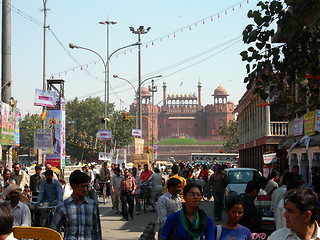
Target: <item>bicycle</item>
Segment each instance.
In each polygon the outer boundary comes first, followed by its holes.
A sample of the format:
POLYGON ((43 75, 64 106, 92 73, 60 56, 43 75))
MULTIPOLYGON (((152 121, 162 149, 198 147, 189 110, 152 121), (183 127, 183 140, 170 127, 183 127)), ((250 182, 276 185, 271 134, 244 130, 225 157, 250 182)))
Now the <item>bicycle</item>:
MULTIPOLYGON (((150 205, 154 205, 152 204, 151 197, 151 188, 149 186, 145 185, 142 184, 141 186, 140 201, 142 201, 144 213, 148 212, 147 211, 147 206, 150 205)), ((154 206, 153 206, 153 210, 154 210, 154 206)))
POLYGON ((100 181, 99 183, 100 187, 99 192, 99 197, 101 197, 102 195, 103 199, 103 203, 106 204, 106 199, 108 198, 107 193, 107 189, 108 191, 107 186, 108 182, 106 181, 100 181))
POLYGON ((34 211, 40 210, 41 214, 40 221, 40 227, 45 227, 50 228, 51 224, 51 221, 56 208, 56 205, 49 205, 47 202, 38 204, 37 202, 31 202, 31 205, 35 206, 33 207, 34 211))

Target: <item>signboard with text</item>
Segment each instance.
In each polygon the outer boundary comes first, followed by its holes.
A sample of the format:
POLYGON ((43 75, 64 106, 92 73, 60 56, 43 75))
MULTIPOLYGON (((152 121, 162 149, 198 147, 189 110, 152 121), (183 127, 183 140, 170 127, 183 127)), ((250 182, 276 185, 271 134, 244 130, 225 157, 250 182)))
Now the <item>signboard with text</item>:
POLYGON ((317 109, 315 115, 315 131, 316 131, 320 132, 320 109, 317 109))
POLYGON ((34 133, 34 150, 37 150, 41 149, 43 154, 52 154, 53 152, 52 130, 48 128, 46 129, 36 129, 34 133))
POLYGON ((273 163, 277 161, 277 158, 276 153, 271 153, 269 154, 263 154, 263 156, 264 164, 268 164, 273 163))
POLYGON ((132 136, 135 137, 142 137, 142 130, 140 129, 132 129, 132 136))
POLYGON ((47 90, 36 89, 35 92, 35 96, 34 105, 37 106, 51 107, 55 107, 57 100, 57 95, 55 91, 51 91, 47 90))
POLYGON ((135 138, 135 152, 133 153, 138 154, 143 154, 144 144, 144 139, 136 138, 135 138))
POLYGON ((16 146, 20 146, 20 135, 19 126, 21 115, 19 114, 15 114, 14 117, 14 145, 16 146))
POLYGON ((304 119, 305 118, 302 117, 294 119, 294 136, 298 136, 303 135, 303 129, 304 131, 303 127, 304 119))
POLYGON ((97 138, 102 141, 111 140, 112 138, 112 130, 98 130, 97 138))
POLYGON ((304 115, 304 133, 305 135, 309 135, 310 136, 315 134, 315 110, 309 112, 305 114, 304 115))
POLYGON ((3 145, 11 145, 11 146, 15 144, 14 127, 14 114, 12 110, 10 110, 10 108, 9 104, 2 102, 1 101, 0 122, 1 126, 0 131, 0 144, 3 145))

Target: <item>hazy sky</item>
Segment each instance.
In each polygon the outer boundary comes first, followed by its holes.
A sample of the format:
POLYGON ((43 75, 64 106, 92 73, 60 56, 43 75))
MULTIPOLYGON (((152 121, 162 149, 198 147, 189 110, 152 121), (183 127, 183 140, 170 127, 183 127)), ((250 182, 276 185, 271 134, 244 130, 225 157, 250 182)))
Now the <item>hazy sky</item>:
MULTIPOLYGON (((163 74, 163 78, 155 80, 158 90, 155 94, 155 104, 162 100, 162 82, 167 82, 167 94, 182 94, 197 93, 197 86, 199 79, 202 84, 202 105, 213 104, 212 92, 220 85, 226 88, 230 95, 229 99, 236 104, 245 91, 245 85, 243 79, 246 73, 245 64, 241 60, 239 53, 247 47, 242 42, 241 34, 245 26, 253 21, 247 18, 247 11, 256 8, 256 0, 242 1, 229 0, 225 1, 209 0, 194 1, 178 0, 154 0, 47 0, 48 9, 47 21, 51 31, 47 31, 47 47, 46 76, 65 79, 65 96, 68 101, 78 96, 81 100, 91 96, 104 98, 103 65, 95 54, 85 50, 69 49, 67 44, 72 43, 95 50, 104 57, 106 56, 106 27, 97 22, 107 20, 117 21, 116 25, 110 26, 110 53, 119 48, 137 41, 137 35, 130 33, 129 26, 137 28, 141 25, 152 28, 148 34, 142 35, 142 80, 152 76, 163 74)), ((12 0, 12 96, 18 100, 18 106, 23 114, 30 113, 40 113, 42 108, 33 106, 35 88, 42 88, 43 29, 41 25, 43 21, 43 0, 12 0)), ((137 86, 138 63, 137 58, 137 49, 133 48, 115 55, 110 61, 110 102, 115 102, 117 109, 124 108, 128 109, 134 98, 134 91, 128 83, 111 77, 115 74, 127 79, 137 86)), ((150 85, 149 80, 144 86, 150 85)))

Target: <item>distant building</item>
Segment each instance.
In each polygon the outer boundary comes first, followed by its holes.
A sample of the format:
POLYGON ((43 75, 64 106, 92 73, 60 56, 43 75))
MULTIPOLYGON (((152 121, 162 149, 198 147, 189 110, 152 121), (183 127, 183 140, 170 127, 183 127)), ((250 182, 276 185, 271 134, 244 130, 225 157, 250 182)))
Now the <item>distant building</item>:
MULTIPOLYGON (((213 104, 201 105, 201 83, 198 81, 198 94, 167 94, 167 87, 165 81, 162 86, 163 90, 163 98, 161 102, 161 106, 156 105, 152 106, 152 96, 148 89, 144 87, 141 88, 142 96, 142 111, 143 117, 142 121, 143 135, 144 139, 147 139, 148 131, 149 128, 149 136, 152 136, 152 127, 151 122, 153 118, 153 132, 154 140, 160 140, 166 138, 194 138, 203 141, 219 141, 223 140, 222 136, 218 133, 219 126, 226 124, 231 120, 235 120, 235 116, 233 112, 235 107, 234 103, 228 100, 228 94, 226 89, 221 86, 217 87, 212 95, 213 97, 213 104)), ((137 103, 135 102, 130 105, 130 114, 137 117, 137 103)))

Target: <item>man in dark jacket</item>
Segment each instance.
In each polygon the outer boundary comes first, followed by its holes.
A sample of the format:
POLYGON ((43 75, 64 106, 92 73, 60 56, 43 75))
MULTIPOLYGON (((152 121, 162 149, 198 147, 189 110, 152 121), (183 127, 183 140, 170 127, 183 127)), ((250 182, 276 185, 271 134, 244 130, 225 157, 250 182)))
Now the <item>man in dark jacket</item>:
POLYGON ((258 194, 260 190, 260 184, 256 181, 253 180, 248 182, 245 191, 245 193, 241 195, 241 197, 244 203, 244 212, 243 217, 239 223, 244 226, 248 228, 249 228, 252 233, 256 233, 261 231, 262 217, 260 213, 258 211, 254 203, 254 201, 258 195, 258 194))

